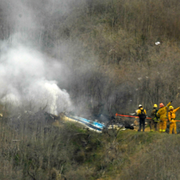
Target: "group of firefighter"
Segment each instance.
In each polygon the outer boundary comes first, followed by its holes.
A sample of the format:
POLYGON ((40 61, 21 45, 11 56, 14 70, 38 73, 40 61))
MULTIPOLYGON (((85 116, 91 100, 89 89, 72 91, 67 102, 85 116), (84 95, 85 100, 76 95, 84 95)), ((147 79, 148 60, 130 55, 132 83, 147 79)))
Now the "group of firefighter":
MULTIPOLYGON (((151 118, 149 118, 149 124, 151 132, 154 129, 159 132, 162 133, 166 132, 167 126, 167 122, 169 122, 169 134, 172 134, 173 130, 175 135, 176 134, 177 134, 176 128, 176 124, 177 120, 175 120, 176 116, 176 110, 177 112, 180 108, 180 107, 176 108, 176 109, 171 105, 172 101, 166 105, 166 106, 162 103, 159 104, 159 110, 157 104, 154 104, 153 109, 151 113, 151 118), (167 118, 167 114, 168 112, 168 116, 167 118)), ((136 113, 139 117, 139 130, 137 131, 141 131, 141 127, 143 126, 143 132, 145 129, 145 125, 146 115, 147 115, 146 111, 140 103, 139 108, 136 113)))

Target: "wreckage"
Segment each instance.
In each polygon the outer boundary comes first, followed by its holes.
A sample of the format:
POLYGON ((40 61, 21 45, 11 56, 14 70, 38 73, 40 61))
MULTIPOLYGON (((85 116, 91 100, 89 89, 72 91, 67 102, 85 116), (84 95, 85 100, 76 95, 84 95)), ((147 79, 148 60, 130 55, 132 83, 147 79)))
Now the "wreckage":
POLYGON ((121 117, 109 117, 108 120, 109 120, 106 124, 97 120, 91 120, 81 117, 70 114, 62 113, 61 112, 58 116, 47 112, 43 110, 37 111, 39 112, 34 113, 30 111, 26 111, 22 113, 15 116, 6 118, 6 120, 10 126, 17 130, 21 128, 19 127, 22 126, 22 121, 24 121, 24 123, 28 123, 28 127, 30 131, 31 130, 33 129, 35 124, 36 124, 36 128, 39 128, 42 123, 44 127, 48 127, 46 126, 51 125, 63 124, 63 120, 65 122, 73 122, 77 123, 86 128, 92 131, 99 132, 97 133, 101 133, 105 130, 114 129, 126 130, 124 129, 134 129, 134 125, 132 121, 126 120, 121 117))
POLYGON ((104 131, 102 130, 113 129, 118 129, 122 130, 129 129, 134 129, 134 124, 130 124, 126 121, 121 120, 123 119, 118 119, 114 117, 109 118, 109 122, 106 125, 102 122, 98 122, 98 120, 95 120, 95 121, 84 118, 77 116, 62 114, 61 115, 61 119, 65 120, 66 121, 71 121, 76 122, 86 127, 90 130, 98 132, 98 133, 102 133, 104 131))
MULTIPOLYGON (((131 129, 132 130, 138 130, 139 126, 139 122, 138 121, 139 117, 133 114, 127 115, 119 114, 115 114, 115 116, 109 117, 106 116, 106 120, 99 118, 101 117, 105 117, 105 115, 100 115, 94 118, 96 120, 90 120, 93 119, 92 117, 87 119, 82 117, 66 113, 60 113, 58 116, 47 112, 46 111, 41 109, 37 112, 27 111, 25 111, 14 116, 4 116, 0 114, 1 121, 7 123, 9 126, 11 128, 18 132, 22 129, 24 125, 28 125, 26 126, 29 132, 32 132, 35 127, 37 130, 37 132, 41 132, 43 128, 47 131, 49 129, 53 126, 56 126, 63 127, 65 122, 71 122, 78 123, 80 126, 95 132, 99 133, 106 132, 106 130, 116 129, 121 130, 131 129)), ((148 119, 152 119, 149 117, 145 118, 148 119)), ((148 125, 147 121, 145 125, 148 125)))

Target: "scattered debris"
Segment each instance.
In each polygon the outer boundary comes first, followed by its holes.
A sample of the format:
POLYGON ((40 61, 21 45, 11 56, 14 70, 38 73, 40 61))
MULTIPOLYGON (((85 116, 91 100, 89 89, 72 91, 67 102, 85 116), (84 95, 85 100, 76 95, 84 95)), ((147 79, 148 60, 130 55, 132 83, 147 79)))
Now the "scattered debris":
POLYGON ((154 43, 156 44, 154 45, 160 45, 160 42, 158 41, 154 43))

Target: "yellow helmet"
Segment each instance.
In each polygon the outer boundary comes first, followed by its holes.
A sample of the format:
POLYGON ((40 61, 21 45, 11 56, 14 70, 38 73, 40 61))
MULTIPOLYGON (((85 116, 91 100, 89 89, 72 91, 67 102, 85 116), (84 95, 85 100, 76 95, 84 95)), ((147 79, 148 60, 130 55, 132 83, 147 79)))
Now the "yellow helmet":
POLYGON ((169 110, 173 110, 175 108, 173 106, 169 106, 169 110))
POLYGON ((157 104, 153 104, 155 105, 152 107, 157 108, 158 107, 157 104))

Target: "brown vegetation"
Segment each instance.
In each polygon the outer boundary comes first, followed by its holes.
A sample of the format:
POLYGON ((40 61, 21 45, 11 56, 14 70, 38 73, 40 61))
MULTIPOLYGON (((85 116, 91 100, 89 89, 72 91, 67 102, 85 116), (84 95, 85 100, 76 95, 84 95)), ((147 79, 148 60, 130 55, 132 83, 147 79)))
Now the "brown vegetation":
POLYGON ((74 124, 59 120, 60 126, 56 127, 49 124, 44 115, 39 112, 37 116, 29 113, 21 114, 21 116, 5 119, 1 119, 0 130, 0 154, 0 179, 7 180, 17 180, 21 179, 26 180, 56 180, 103 179, 159 179, 179 179, 178 165, 179 163, 179 135, 174 135, 162 134, 155 132, 148 132, 142 133, 134 131, 119 131, 113 130, 105 131, 101 134, 83 129, 74 124))
MULTIPOLYGON (((122 113, 133 112, 140 102, 149 111, 154 103, 164 102, 165 104, 172 100, 175 107, 180 105, 180 73, 180 52, 179 48, 180 12, 180 0, 174 0, 93 0, 76 0, 76 4, 74 0, 70 3, 68 12, 60 13, 61 12, 49 13, 45 9, 45 3, 38 3, 38 1, 28 1, 30 7, 40 19, 41 28, 35 33, 30 29, 20 30, 29 32, 29 38, 33 40, 34 44, 39 45, 44 52, 60 61, 68 66, 70 73, 65 74, 67 78, 65 83, 60 76, 58 80, 60 86, 68 90, 74 103, 79 107, 79 113, 88 112, 94 115, 104 114, 113 115, 117 112, 122 113), (156 41, 162 42, 159 46, 154 45, 156 41)), ((180 179, 178 170, 179 160, 179 135, 175 136, 153 133, 121 132, 117 134, 111 133, 98 134, 81 129, 75 125, 61 122, 61 127, 53 127, 46 122, 43 116, 38 117, 25 114, 10 119, 7 113, 8 118, 1 119, 0 126, 0 179, 7 180, 30 180, 93 179, 159 179, 180 179)), ((10 38, 14 30, 10 15, 13 8, 9 3, 0 10, 0 39, 4 40, 10 38)), ((24 14, 18 14, 19 18, 24 14)))
MULTIPOLYGON (((69 91, 74 102, 80 104, 93 114, 98 114, 103 113, 113 115, 117 112, 127 112, 134 111, 137 104, 141 103, 148 109, 155 103, 163 102, 166 103, 171 100, 175 100, 175 105, 179 105, 179 60, 180 56, 179 45, 179 35, 180 25, 179 20, 180 16, 179 9, 180 5, 178 0, 166 1, 149 0, 145 1, 141 0, 130 1, 118 0, 99 0, 95 1, 91 0, 86 1, 82 0, 68 2, 69 11, 61 13, 47 13, 46 4, 41 4, 33 1, 29 3, 29 7, 36 12, 40 20, 40 24, 44 27, 39 29, 35 34, 28 29, 25 31, 30 32, 29 37, 37 44, 41 44, 43 50, 50 55, 58 59, 66 64, 71 72, 66 82, 61 82, 61 78, 59 78, 60 85, 69 91), (154 43, 157 41, 162 42, 158 47, 154 43)), ((8 36, 11 31, 11 26, 7 26, 7 18, 10 18, 8 12, 2 9, 0 34, 1 40, 8 36)))
MULTIPOLYGON (((75 74, 72 82, 72 86, 68 87, 69 91, 78 98, 83 94, 88 103, 92 99, 96 102, 89 104, 89 107, 99 109, 98 113, 107 112, 105 113, 113 114, 118 111, 125 112, 133 111, 137 104, 141 102, 149 109, 153 103, 158 103, 162 101, 166 103, 172 99, 176 101, 177 106, 179 102, 178 96, 179 90, 179 61, 180 55, 178 42, 180 25, 178 22, 179 16, 179 1, 175 0, 171 1, 146 1, 138 0, 133 2, 120 0, 112 1, 107 0, 103 1, 88 1, 91 3, 90 10, 86 9, 84 5, 80 6, 79 16, 77 17, 76 8, 67 16, 66 20, 59 24, 58 31, 64 32, 64 27, 69 28, 69 35, 63 43, 72 43, 77 42, 76 38, 78 37, 78 44, 82 46, 78 50, 71 46, 69 50, 75 58, 73 63, 70 66, 75 74), (79 66, 78 61, 88 63, 89 69, 82 71, 83 66, 79 66), (160 41, 161 45, 157 46, 153 43, 160 41), (90 56, 91 58, 86 58, 90 56)), ((62 37, 66 37, 64 33, 62 37)))
POLYGON ((6 118, 2 118, 0 121, 0 142, 1 140, 0 149, 1 154, 0 161, 0 179, 7 180, 11 179, 16 180, 22 179, 27 180, 39 180, 41 179, 46 180, 83 179, 96 179, 105 173, 118 154, 118 149, 119 145, 116 141, 117 137, 117 132, 99 134, 85 130, 84 130, 73 124, 69 124, 66 122, 59 121, 61 126, 56 127, 51 125, 42 111, 35 114, 30 113, 22 113, 16 117, 6 118))

